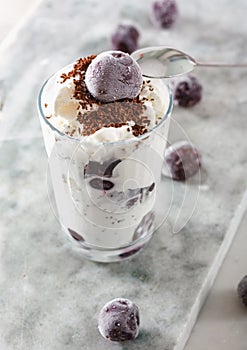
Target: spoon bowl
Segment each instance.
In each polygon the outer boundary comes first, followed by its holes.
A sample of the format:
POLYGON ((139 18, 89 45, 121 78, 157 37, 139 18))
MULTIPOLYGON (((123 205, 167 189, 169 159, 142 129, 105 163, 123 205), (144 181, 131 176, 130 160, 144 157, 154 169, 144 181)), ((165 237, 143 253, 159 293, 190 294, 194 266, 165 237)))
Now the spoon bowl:
POLYGON ((191 72, 196 66, 215 67, 247 67, 247 63, 231 63, 209 62, 200 62, 196 61, 193 57, 186 53, 180 50, 172 48, 161 46, 154 47, 143 48, 133 52, 131 56, 136 60, 140 67, 142 72, 142 75, 149 78, 170 78, 174 77, 191 72))
POLYGON ((195 60, 190 56, 182 51, 167 47, 161 47, 149 47, 138 50, 132 53, 132 57, 136 60, 140 67, 142 71, 142 75, 149 78, 169 78, 177 76, 183 74, 187 73, 193 70, 196 64, 195 60))

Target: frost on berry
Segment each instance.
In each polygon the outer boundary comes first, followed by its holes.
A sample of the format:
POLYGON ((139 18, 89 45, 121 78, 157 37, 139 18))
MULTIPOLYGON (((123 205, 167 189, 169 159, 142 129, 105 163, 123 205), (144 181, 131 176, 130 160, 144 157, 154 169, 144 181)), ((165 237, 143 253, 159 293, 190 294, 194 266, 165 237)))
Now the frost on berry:
POLYGON ((94 58, 88 67, 85 76, 85 81, 88 91, 98 100, 104 102, 111 102, 126 98, 132 99, 138 96, 141 90, 143 81, 141 71, 139 66, 136 62, 130 55, 120 51, 108 51, 100 54, 94 58))
POLYGON ((164 0, 162 1, 154 1, 152 7, 153 20, 161 27, 166 29, 171 27, 175 22, 177 20, 178 14, 178 10, 177 5, 175 0, 164 0))
POLYGON ((201 163, 201 156, 199 152, 195 146, 190 143, 186 141, 177 142, 167 148, 165 152, 164 163, 162 170, 163 175, 170 177, 178 181, 183 181, 192 176, 196 174, 199 170, 201 163))
POLYGON ((137 28, 132 25, 119 24, 111 38, 112 46, 113 50, 119 50, 130 54, 138 48, 138 44, 139 34, 137 28))
POLYGON ((243 277, 239 283, 237 289, 237 291, 239 298, 244 305, 247 306, 247 275, 243 277))
POLYGON ((139 315, 139 310, 136 304, 131 301, 127 299, 121 298, 117 298, 107 303, 101 310, 98 319, 98 327, 100 332, 103 337, 109 340, 123 342, 121 341, 131 340, 135 339, 138 335, 139 331, 140 320, 139 315))
POLYGON ((173 79, 172 82, 171 86, 173 93, 174 104, 183 107, 191 107, 197 104, 201 100, 202 96, 202 86, 198 79, 195 76, 191 75, 187 75, 189 76, 185 76, 173 79))

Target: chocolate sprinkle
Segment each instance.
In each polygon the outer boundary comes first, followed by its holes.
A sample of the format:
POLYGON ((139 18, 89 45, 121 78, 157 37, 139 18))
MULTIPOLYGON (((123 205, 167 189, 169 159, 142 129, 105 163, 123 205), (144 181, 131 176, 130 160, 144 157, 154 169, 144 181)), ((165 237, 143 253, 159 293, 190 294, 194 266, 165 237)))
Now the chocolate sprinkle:
MULTIPOLYGON (((64 73, 61 76, 61 84, 67 80, 72 78, 75 86, 75 89, 73 97, 78 100, 81 107, 86 111, 83 113, 78 109, 77 120, 82 126, 82 128, 78 128, 78 132, 83 136, 88 136, 94 133, 98 130, 104 127, 113 127, 118 128, 128 124, 128 131, 132 131, 134 136, 142 135, 148 131, 147 127, 151 122, 145 114, 146 107, 139 98, 139 96, 133 99, 125 99, 107 103, 100 102, 93 97, 88 90, 85 83, 85 74, 89 65, 96 56, 95 54, 87 57, 79 59, 75 64, 72 70, 68 74, 64 73), (93 105, 97 105, 96 110, 92 109, 93 105), (134 125, 131 125, 132 129, 130 127, 130 122, 134 122, 134 125)), ((72 136, 71 132, 67 133, 72 136)))

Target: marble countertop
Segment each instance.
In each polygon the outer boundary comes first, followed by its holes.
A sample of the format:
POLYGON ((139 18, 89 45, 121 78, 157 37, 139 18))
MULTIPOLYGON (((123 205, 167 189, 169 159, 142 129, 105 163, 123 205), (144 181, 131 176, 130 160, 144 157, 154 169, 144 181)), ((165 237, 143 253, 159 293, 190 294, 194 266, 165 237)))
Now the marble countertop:
POLYGON ((246 350, 247 336, 246 332, 247 326, 246 308, 242 305, 237 296, 236 290, 239 282, 246 274, 247 259, 246 252, 246 237, 247 215, 245 215, 236 235, 233 243, 230 248, 225 260, 218 274, 215 282, 204 304, 188 341, 184 350, 206 350, 210 349, 225 350, 246 350))
MULTIPOLYGON (((0 349, 96 349, 147 349, 151 348, 173 350, 182 350, 201 307, 233 239, 246 206, 246 187, 245 172, 247 159, 245 139, 246 121, 245 115, 247 100, 245 90, 247 71, 198 69, 194 72, 203 84, 204 94, 202 102, 192 109, 174 109, 169 138, 170 142, 188 137, 196 144, 203 154, 203 165, 200 179, 194 178, 185 185, 175 183, 172 209, 163 227, 159 229, 148 248, 136 258, 125 262, 106 265, 85 261, 68 246, 50 209, 46 192, 46 172, 47 162, 36 112, 35 100, 41 84, 51 73, 80 56, 102 51, 110 48, 109 36, 119 22, 127 19, 137 23, 141 32, 140 46, 167 44, 189 52, 196 57, 205 59, 236 61, 246 56, 246 27, 245 16, 247 5, 244 1, 219 0, 216 4, 207 4, 202 0, 187 3, 179 1, 180 19, 171 31, 161 31, 153 27, 148 16, 151 1, 134 3, 129 0, 117 2, 110 0, 104 2, 104 10, 99 0, 66 2, 61 9, 61 2, 44 0, 12 39, 0 49, 0 76, 2 95, 0 160, 2 165, 0 174, 3 185, 0 190, 0 202, 4 214, 1 219, 0 278, 0 349), (97 315, 103 303, 117 296, 124 296, 134 300, 140 306, 142 323, 140 335, 134 343, 119 345, 106 343, 97 330, 97 315), (193 214, 188 222, 189 213, 186 209, 199 192, 199 197, 193 214), (182 197, 188 188, 184 210, 177 219, 182 197), (109 14, 106 21, 103 11, 109 14)), ((171 184, 164 179, 163 192, 171 184)))

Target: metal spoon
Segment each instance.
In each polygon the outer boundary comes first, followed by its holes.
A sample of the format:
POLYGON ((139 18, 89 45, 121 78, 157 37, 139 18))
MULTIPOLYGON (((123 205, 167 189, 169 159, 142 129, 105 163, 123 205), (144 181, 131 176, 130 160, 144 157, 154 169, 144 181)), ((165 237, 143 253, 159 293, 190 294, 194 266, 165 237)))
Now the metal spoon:
POLYGON ((169 78, 184 74, 189 72, 193 70, 196 66, 207 67, 247 67, 247 63, 237 64, 214 62, 201 62, 197 61, 192 57, 186 53, 182 51, 172 48, 161 46, 157 47, 149 47, 138 50, 132 53, 131 56, 137 61, 141 68, 143 76, 151 78, 169 78))

